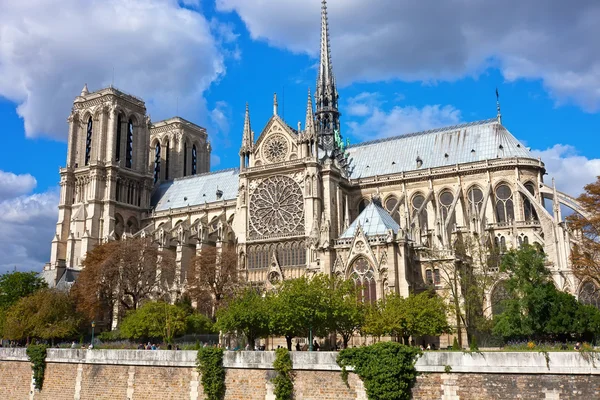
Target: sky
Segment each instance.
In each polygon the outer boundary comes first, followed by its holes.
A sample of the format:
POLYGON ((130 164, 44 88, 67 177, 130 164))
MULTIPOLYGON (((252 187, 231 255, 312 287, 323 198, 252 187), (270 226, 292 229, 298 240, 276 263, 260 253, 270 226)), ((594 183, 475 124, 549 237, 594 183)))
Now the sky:
MULTIPOLYGON (((4 151, 0 161, 0 273, 13 270, 40 270, 49 257, 57 219, 59 168, 66 163, 67 118, 73 101, 86 82, 91 91, 111 85, 144 99, 153 121, 178 115, 207 128, 213 149, 211 170, 237 166, 246 101, 250 108, 252 127, 257 137, 272 114, 273 93, 278 92, 279 112, 292 127, 305 118, 307 90, 314 90, 319 49, 321 0, 8 0, 0 0, 0 128, 4 151)), ((502 2, 486 0, 328 0, 333 68, 339 85, 342 132, 353 143, 493 117, 497 114, 495 90, 499 91, 504 126, 546 163, 548 183, 554 177, 560 190, 576 196, 600 174, 600 23, 600 1, 578 0, 576 8, 568 0, 506 0, 502 2)))

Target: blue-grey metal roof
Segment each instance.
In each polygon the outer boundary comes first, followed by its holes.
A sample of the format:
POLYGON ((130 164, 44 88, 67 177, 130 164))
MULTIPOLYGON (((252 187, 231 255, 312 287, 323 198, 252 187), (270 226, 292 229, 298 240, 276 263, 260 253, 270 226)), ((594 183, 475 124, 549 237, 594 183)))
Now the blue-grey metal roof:
POLYGON ((374 202, 371 202, 352 223, 340 237, 341 238, 353 238, 359 225, 361 226, 363 231, 367 237, 387 234, 390 229, 396 234, 400 228, 398 224, 393 219, 386 210, 374 202))
POLYGON ((162 183, 153 194, 151 203, 156 211, 163 211, 172 208, 180 208, 214 202, 220 200, 231 200, 236 198, 238 193, 238 187, 239 169, 227 169, 209 173, 180 178, 170 181, 162 183), (221 199, 217 199, 217 191, 219 190, 223 192, 221 199))
POLYGON ((415 133, 352 145, 347 150, 350 161, 351 178, 359 178, 380 175, 480 161, 489 159, 518 157, 525 158, 535 158, 524 145, 520 142, 494 118, 486 120, 415 133), (423 163, 418 168, 417 157, 423 163))

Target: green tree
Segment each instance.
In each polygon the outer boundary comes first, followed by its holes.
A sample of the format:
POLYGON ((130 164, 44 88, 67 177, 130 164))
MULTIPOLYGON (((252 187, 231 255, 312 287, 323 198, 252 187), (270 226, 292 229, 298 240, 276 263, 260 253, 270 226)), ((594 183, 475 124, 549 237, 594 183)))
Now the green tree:
POLYGON ((353 281, 349 280, 342 280, 341 278, 333 277, 329 279, 329 286, 328 295, 326 299, 329 314, 328 321, 330 330, 339 333, 342 337, 343 343, 343 347, 347 348, 348 343, 353 334, 361 329, 365 320, 365 307, 363 303, 357 300, 357 290, 353 281))
POLYGON ((162 338, 164 342, 171 343, 173 338, 184 333, 187 327, 186 313, 182 308, 162 301, 155 302, 147 302, 138 309, 130 311, 123 320, 120 327, 121 336, 132 339, 162 338))
POLYGON ((255 343, 256 339, 269 335, 269 313, 267 304, 268 300, 264 297, 256 290, 252 288, 246 288, 237 295, 229 299, 226 305, 217 311, 217 321, 215 325, 216 328, 226 333, 232 333, 239 332, 243 334, 252 347, 255 343))
POLYGON ((4 336, 12 340, 20 340, 34 338, 49 340, 73 337, 78 331, 81 320, 80 315, 76 312, 74 304, 68 294, 57 290, 43 289, 21 299, 7 310, 4 331, 4 336))
POLYGON ((283 281, 277 289, 275 294, 272 298, 271 308, 270 327, 273 334, 285 336, 288 350, 291 350, 293 337, 301 336, 306 337, 311 333, 316 336, 326 336, 329 326, 328 317, 330 317, 328 299, 330 280, 321 274, 309 279, 305 277, 283 281))
POLYGON ((47 288, 47 283, 34 272, 13 272, 11 273, 6 273, 0 276, 0 310, 6 310, 22 298, 28 296, 41 289, 47 288))
POLYGON ((216 333, 213 322, 210 318, 200 313, 195 312, 190 314, 186 318, 186 333, 191 334, 199 334, 216 333))

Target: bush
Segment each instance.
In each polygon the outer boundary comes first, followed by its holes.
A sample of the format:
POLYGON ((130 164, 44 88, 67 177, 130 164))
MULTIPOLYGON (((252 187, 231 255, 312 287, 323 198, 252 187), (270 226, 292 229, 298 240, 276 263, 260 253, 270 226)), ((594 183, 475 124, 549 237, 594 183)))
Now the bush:
POLYGON ((222 348, 208 347, 203 347, 198 350, 197 361, 197 369, 201 376, 201 381, 207 400, 222 400, 225 394, 225 370, 223 364, 223 354, 224 352, 222 348))
POLYGON ((460 351, 461 349, 461 348, 456 337, 455 337, 453 341, 452 350, 456 351, 460 351))
POLYGON ((369 346, 342 350, 338 355, 337 362, 342 368, 342 377, 347 383, 347 372, 346 367, 352 366, 356 374, 363 380, 368 398, 372 400, 411 400, 411 389, 414 384, 417 374, 415 367, 416 360, 422 353, 418 348, 406 346, 395 342, 380 342, 369 346))
POLYGON ((274 392, 277 400, 291 400, 293 397, 293 381, 292 362, 289 351, 285 348, 278 348, 275 353, 276 357, 273 365, 275 370, 278 374, 272 381, 275 387, 274 392))
POLYGON ((39 345, 29 345, 27 348, 26 353, 29 359, 32 364, 34 383, 36 389, 41 390, 43 385, 46 363, 46 354, 47 346, 43 344, 39 345))
POLYGON ((479 351, 479 349, 477 341, 477 338, 474 334, 471 338, 470 347, 470 351, 474 352, 479 351))

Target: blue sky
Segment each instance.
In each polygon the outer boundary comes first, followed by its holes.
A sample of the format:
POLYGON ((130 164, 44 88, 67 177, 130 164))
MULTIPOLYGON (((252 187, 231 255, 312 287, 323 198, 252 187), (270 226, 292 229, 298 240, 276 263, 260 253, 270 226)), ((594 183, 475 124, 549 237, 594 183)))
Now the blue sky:
MULTIPOLYGON (((249 101, 253 131, 258 135, 272 113, 273 92, 278 92, 281 113, 292 127, 305 118, 307 90, 314 89, 319 42, 320 0, 31 0, 22 4, 7 1, 0 4, 0 118, 6 152, 0 160, 0 269, 39 269, 47 259, 57 214, 58 168, 66 162, 67 117, 73 100, 86 82, 92 91, 110 84, 114 77, 114 86, 144 98, 154 121, 178 114, 207 128, 213 145, 213 170, 237 166, 245 103, 249 101)), ((559 188, 576 195, 600 173, 600 54, 597 43, 600 5, 585 0, 575 9, 564 0, 547 4, 541 0, 496 2, 458 0, 413 2, 406 0, 328 0, 334 71, 339 81, 343 134, 356 142, 493 117, 496 113, 495 87, 499 89, 504 125, 546 162, 550 176, 556 177, 559 188)))

